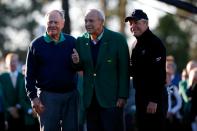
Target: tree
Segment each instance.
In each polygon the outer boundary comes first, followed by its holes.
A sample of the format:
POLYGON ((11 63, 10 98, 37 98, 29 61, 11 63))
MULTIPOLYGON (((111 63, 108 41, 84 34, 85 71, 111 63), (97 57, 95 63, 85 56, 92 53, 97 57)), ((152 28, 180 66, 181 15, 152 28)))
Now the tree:
POLYGON ((125 32, 125 25, 124 20, 126 16, 126 12, 125 9, 127 2, 127 0, 119 0, 119 7, 118 14, 120 21, 120 32, 121 32, 125 34, 124 30, 125 32))
MULTIPOLYGON (((176 13, 176 14, 181 17, 178 17, 177 20, 179 21, 177 21, 182 30, 186 31, 187 32, 187 36, 189 40, 189 59, 193 59, 197 60, 197 40, 196 42, 197 34, 197 20, 196 13, 192 13, 188 11, 184 11, 180 9, 178 9, 176 13)), ((197 1, 195 0, 185 0, 189 3, 193 5, 193 9, 195 7, 197 10, 197 1)))
POLYGON ((188 49, 189 55, 188 59, 193 59, 197 60, 197 43, 196 39, 197 35, 197 17, 194 16, 197 14, 197 1, 195 0, 188 0, 182 1, 174 0, 168 1, 170 0, 158 0, 174 6, 177 8, 176 14, 174 14, 176 17, 176 21, 180 28, 186 32, 187 32, 187 37, 189 41, 189 51, 188 49))
POLYGON ((1 57, 5 56, 8 52, 14 52, 18 53, 22 61, 25 61, 27 46, 34 37, 34 33, 33 32, 37 23, 34 18, 34 14, 38 12, 38 10, 40 10, 42 6, 42 2, 40 1, 31 0, 27 0, 23 3, 18 4, 17 1, 8 1, 0 2, 0 6, 1 10, 0 15, 1 16, 0 23, 0 38, 1 36, 0 43, 0 49, 1 57))
POLYGON ((70 22, 69 9, 69 4, 68 0, 62 0, 62 7, 65 13, 65 25, 63 31, 66 33, 70 34, 71 31, 70 26, 70 22))
POLYGON ((156 28, 155 31, 157 35, 161 38, 165 45, 167 50, 167 55, 173 55, 175 58, 176 64, 177 62, 178 70, 180 71, 184 68, 189 58, 189 54, 188 52, 189 46, 189 42, 187 34, 187 32, 182 31, 177 22, 173 16, 169 14, 168 14, 159 19, 159 24, 156 28))
POLYGON ((101 2, 101 7, 104 12, 104 13, 106 17, 106 22, 107 24, 112 16, 118 17, 119 22, 118 22, 120 26, 119 32, 120 32, 124 34, 125 34, 125 25, 124 21, 126 14, 125 7, 126 9, 127 0, 119 0, 115 3, 117 3, 115 8, 109 8, 109 3, 112 2, 116 2, 112 0, 111 1, 109 0, 103 0, 99 1, 101 2))

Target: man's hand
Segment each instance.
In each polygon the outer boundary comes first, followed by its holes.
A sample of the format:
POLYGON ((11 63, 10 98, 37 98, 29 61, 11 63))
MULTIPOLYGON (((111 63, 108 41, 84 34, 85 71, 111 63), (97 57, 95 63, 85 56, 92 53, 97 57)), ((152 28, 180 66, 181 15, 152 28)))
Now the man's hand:
POLYGON ((116 106, 120 108, 124 107, 125 103, 126 105, 126 100, 121 98, 119 98, 116 104, 116 106))
POLYGON ((34 98, 32 102, 32 104, 33 110, 34 110, 40 115, 44 110, 44 106, 41 102, 39 98, 34 98))
POLYGON ((72 59, 74 64, 78 64, 79 62, 79 56, 77 51, 75 50, 77 49, 73 49, 72 59))
POLYGON ((15 107, 9 107, 8 110, 14 119, 15 118, 19 118, 19 116, 18 109, 15 107))
POLYGON ((157 103, 153 102, 149 102, 147 108, 147 113, 155 114, 157 109, 157 103))

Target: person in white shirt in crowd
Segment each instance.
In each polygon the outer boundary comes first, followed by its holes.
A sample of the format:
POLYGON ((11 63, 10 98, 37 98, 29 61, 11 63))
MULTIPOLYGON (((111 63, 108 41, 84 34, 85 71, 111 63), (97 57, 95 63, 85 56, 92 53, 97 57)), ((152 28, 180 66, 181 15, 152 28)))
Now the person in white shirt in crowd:
POLYGON ((191 127, 190 115, 191 105, 191 97, 188 96, 187 92, 189 89, 189 81, 188 83, 189 75, 190 71, 194 68, 197 67, 197 62, 194 60, 190 60, 186 65, 185 69, 182 70, 182 79, 179 83, 179 94, 181 95, 183 103, 182 104, 181 113, 182 117, 182 121, 181 126, 182 124, 182 130, 185 131, 190 131, 192 130, 191 127))
POLYGON ((172 71, 171 78, 171 83, 177 86, 178 88, 179 84, 180 80, 181 82, 181 74, 178 72, 177 67, 176 60, 174 56, 172 55, 167 55, 166 57, 166 61, 170 61, 172 64, 173 65, 171 71, 172 71))
POLYGON ((5 99, 5 117, 8 124, 8 131, 14 131, 18 130, 20 131, 24 131, 24 113, 21 106, 20 102, 21 96, 21 92, 24 88, 24 78, 22 74, 18 70, 19 62, 19 58, 18 54, 14 53, 8 53, 5 58, 5 62, 7 70, 3 72, 0 76, 0 81, 2 85, 2 88, 5 99))
POLYGON ((166 131, 177 130, 180 128, 180 123, 181 117, 180 112, 179 112, 182 106, 182 100, 178 90, 178 87, 174 84, 172 84, 171 76, 173 72, 173 62, 169 61, 166 61, 166 86, 168 94, 168 107, 167 116, 166 116, 167 118, 166 131))

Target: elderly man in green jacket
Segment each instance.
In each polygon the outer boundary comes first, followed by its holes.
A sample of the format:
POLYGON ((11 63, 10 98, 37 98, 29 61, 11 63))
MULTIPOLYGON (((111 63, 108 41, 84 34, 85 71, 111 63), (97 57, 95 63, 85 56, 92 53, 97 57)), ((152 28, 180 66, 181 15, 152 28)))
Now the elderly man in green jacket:
POLYGON ((1 131, 5 131, 6 127, 5 126, 5 111, 4 102, 5 104, 4 96, 1 83, 0 84, 0 127, 1 131))
POLYGON ((128 97, 129 87, 129 75, 128 71, 129 63, 129 52, 127 43, 125 38, 119 33, 111 31, 104 27, 104 22, 105 18, 103 14, 98 10, 94 9, 90 9, 86 14, 85 19, 85 27, 87 31, 82 37, 78 37, 76 47, 77 50, 73 50, 74 53, 72 55, 73 63, 75 63, 77 68, 82 69, 84 73, 83 80, 83 101, 86 114, 87 126, 87 131, 123 131, 123 108, 125 104, 128 97))
POLYGON ((2 90, 4 95, 5 104, 4 102, 5 108, 5 112, 6 120, 8 124, 8 131, 23 130, 24 130, 24 113, 21 106, 20 99, 21 89, 24 89, 24 78, 22 74, 17 70, 18 67, 19 57, 17 54, 13 53, 8 53, 6 56, 5 60, 6 66, 8 70, 4 72, 0 75, 0 81, 2 86, 2 90))

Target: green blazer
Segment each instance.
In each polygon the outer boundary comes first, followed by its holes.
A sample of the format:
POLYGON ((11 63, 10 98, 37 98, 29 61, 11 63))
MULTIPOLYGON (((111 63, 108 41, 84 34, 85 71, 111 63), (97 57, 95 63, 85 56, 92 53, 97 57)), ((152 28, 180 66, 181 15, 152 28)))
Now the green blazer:
MULTIPOLYGON (((7 111, 8 108, 14 106, 16 106, 16 104, 20 104, 20 100, 21 88, 22 90, 25 86, 24 82, 24 78, 22 74, 20 73, 18 73, 16 85, 16 88, 14 88, 11 80, 10 74, 7 72, 5 72, 0 75, 0 82, 1 82, 4 95, 5 101, 5 107, 6 111, 7 111)), ((6 116, 7 118, 10 114, 8 113, 10 112, 6 112, 6 116)))
POLYGON ((128 46, 125 38, 120 34, 116 32, 111 31, 105 28, 104 29, 104 33, 102 37, 96 65, 94 69, 93 63, 90 46, 90 36, 87 32, 82 36, 77 38, 76 48, 79 54, 80 59, 80 63, 76 66, 84 71, 83 82, 83 99, 84 107, 86 108, 90 105, 93 94, 93 91, 95 87, 96 97, 100 105, 105 108, 114 107, 116 106, 116 101, 117 103, 118 98, 123 98, 127 99, 129 90, 129 54, 128 46))
MULTIPOLYGON (((1 83, 0 84, 0 101, 3 103, 0 103, 1 104, 0 107, 1 105, 0 109, 1 108, 3 112, 5 112, 5 104, 4 106, 5 102, 3 90, 1 83)), ((5 114, 6 113, 4 113, 4 114, 5 114)))
POLYGON ((24 85, 24 88, 19 88, 21 89, 20 92, 19 98, 20 96, 19 100, 21 105, 24 112, 24 119, 25 125, 35 125, 38 120, 38 118, 33 116, 33 115, 28 113, 28 112, 30 109, 33 110, 31 104, 31 102, 28 96, 27 95, 26 90, 24 85))
MULTIPOLYGON (((26 125, 30 125, 34 124, 37 118, 34 118, 32 115, 28 114, 28 110, 31 109, 31 104, 30 100, 27 96, 27 94, 25 88, 25 81, 24 76, 23 74, 19 72, 17 77, 16 88, 14 88, 12 83, 11 81, 10 74, 7 72, 0 74, 0 82, 2 85, 3 92, 4 94, 5 102, 5 107, 6 111, 9 107, 14 106, 16 106, 16 104, 20 104, 22 111, 21 117, 24 117, 25 123, 26 125)), ((9 117, 9 112, 6 112, 6 117, 9 117)))

